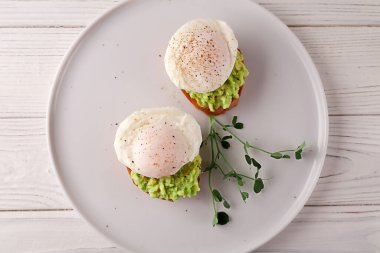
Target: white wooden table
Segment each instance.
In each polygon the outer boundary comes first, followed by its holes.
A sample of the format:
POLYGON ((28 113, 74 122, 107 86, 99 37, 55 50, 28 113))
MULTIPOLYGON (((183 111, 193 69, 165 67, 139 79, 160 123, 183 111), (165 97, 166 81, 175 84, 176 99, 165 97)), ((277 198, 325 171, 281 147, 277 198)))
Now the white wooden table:
MULTIPOLYGON (((297 218, 280 234, 257 252, 380 252, 380 0, 259 0, 258 2, 281 18, 296 34, 304 44, 318 67, 327 96, 330 118, 330 139, 327 158, 320 180, 312 196, 297 218)), ((116 4, 118 0, 0 0, 0 252, 69 253, 122 252, 96 232, 78 216, 61 190, 49 160, 45 125, 48 96, 57 67, 68 47, 90 21, 116 4)))

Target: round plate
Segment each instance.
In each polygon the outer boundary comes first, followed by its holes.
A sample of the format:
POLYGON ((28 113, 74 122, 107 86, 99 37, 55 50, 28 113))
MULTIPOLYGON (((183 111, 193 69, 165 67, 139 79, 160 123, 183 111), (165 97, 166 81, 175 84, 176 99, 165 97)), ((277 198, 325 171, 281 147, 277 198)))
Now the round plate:
MULTIPOLYGON (((78 211, 98 230, 129 252, 181 253, 248 252, 265 243, 287 225, 301 209, 312 192, 320 173, 326 152, 328 129, 327 109, 321 81, 309 56, 301 44, 289 29, 265 9, 247 0, 134 0, 119 5, 104 15, 85 30, 66 56, 57 76, 51 97, 48 122, 49 142, 52 160, 64 189, 78 211), (117 160, 113 147, 114 138, 118 123, 134 111, 142 108, 162 106, 175 106, 193 115, 201 125, 203 136, 207 134, 208 122, 206 116, 194 108, 183 95, 170 81, 165 71, 163 59, 169 38, 186 21, 200 17, 215 18, 226 21, 234 30, 250 73, 238 106, 219 118, 227 123, 236 114, 246 127, 237 133, 243 138, 270 150, 279 150, 297 146, 305 140, 309 148, 302 160, 274 160, 262 154, 254 154, 263 166, 261 174, 265 181, 265 189, 258 195, 253 194, 251 184, 244 185, 251 196, 244 204, 233 182, 224 182, 216 175, 213 183, 230 202, 232 208, 227 211, 231 217, 231 222, 225 226, 212 226, 213 211, 205 177, 201 175, 201 192, 194 198, 181 200, 174 203, 151 198, 133 185, 127 172, 117 160)), ((239 170, 253 174, 245 164, 242 146, 234 141, 227 153, 232 162, 239 170)), ((207 160, 210 156, 205 152, 201 155, 207 160)))

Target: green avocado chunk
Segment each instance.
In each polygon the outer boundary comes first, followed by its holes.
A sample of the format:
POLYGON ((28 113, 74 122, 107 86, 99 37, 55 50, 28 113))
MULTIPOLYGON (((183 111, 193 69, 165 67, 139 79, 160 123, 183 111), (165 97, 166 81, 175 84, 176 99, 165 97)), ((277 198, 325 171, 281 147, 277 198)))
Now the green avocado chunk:
POLYGON ((199 105, 204 108, 208 107, 211 112, 213 112, 221 107, 224 109, 229 108, 233 99, 235 98, 239 98, 239 90, 244 84, 244 79, 248 76, 249 72, 244 63, 244 58, 240 50, 238 50, 237 57, 235 62, 234 67, 230 75, 223 85, 217 89, 211 92, 201 93, 194 92, 190 91, 186 91, 190 96, 191 98, 195 99, 198 104, 199 105))
POLYGON ((146 177, 135 172, 131 171, 131 177, 134 183, 143 191, 149 194, 151 197, 175 201, 180 198, 189 197, 195 196, 200 189, 199 187, 198 178, 201 172, 201 158, 198 154, 194 160, 186 164, 174 175, 160 178, 152 178, 146 177))

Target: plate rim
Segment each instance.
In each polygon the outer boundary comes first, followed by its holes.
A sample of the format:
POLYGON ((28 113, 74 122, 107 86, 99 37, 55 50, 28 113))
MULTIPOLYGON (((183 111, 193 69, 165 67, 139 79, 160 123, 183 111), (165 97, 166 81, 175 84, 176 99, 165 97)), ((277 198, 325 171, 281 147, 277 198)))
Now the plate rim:
MULTIPOLYGON (((289 41, 298 53, 303 64, 311 81, 313 89, 317 99, 317 106, 320 125, 324 131, 324 136, 318 136, 321 143, 321 152, 317 158, 317 162, 306 181, 305 185, 293 206, 286 211, 286 213, 274 227, 261 238, 265 238, 261 242, 257 243, 253 240, 245 246, 245 250, 241 253, 249 253, 265 244, 271 240, 286 228, 290 224, 303 208, 313 192, 318 181, 324 164, 327 152, 329 131, 329 119, 327 102, 323 84, 318 71, 310 55, 300 40, 288 26, 279 18, 262 6, 252 0, 240 0, 248 2, 267 14, 277 23, 278 27, 286 33, 289 41)), ((48 153, 56 175, 61 186, 70 203, 79 214, 81 218, 85 220, 87 224, 104 237, 121 249, 129 253, 137 253, 132 251, 124 246, 117 240, 94 224, 90 219, 85 216, 81 208, 74 202, 69 190, 65 184, 57 164, 53 138, 53 123, 55 103, 57 94, 62 78, 65 74, 66 68, 78 47, 89 31, 119 8, 123 6, 139 0, 124 0, 105 11, 88 24, 84 29, 72 43, 62 59, 57 69, 52 86, 50 90, 48 102, 48 109, 46 115, 46 124, 48 144, 48 153)))

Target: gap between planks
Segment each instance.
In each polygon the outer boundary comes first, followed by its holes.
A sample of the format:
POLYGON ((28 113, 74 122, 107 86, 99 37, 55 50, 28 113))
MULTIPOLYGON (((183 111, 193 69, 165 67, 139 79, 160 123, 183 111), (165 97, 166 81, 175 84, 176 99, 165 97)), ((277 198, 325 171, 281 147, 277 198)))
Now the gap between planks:
MULTIPOLYGON (((0 213, 15 212, 58 212, 69 212, 76 211, 75 209, 71 208, 63 208, 59 209, 6 209, 0 210, 0 213)), ((368 206, 375 207, 379 207, 380 209, 380 204, 370 204, 364 203, 362 204, 305 204, 304 207, 312 207, 310 208, 317 207, 364 207, 368 206)))
MULTIPOLYGON (((6 209, 0 210, 0 213, 12 213, 31 212, 75 212, 76 210, 72 208, 56 208, 50 209, 46 208, 44 209, 6 209)), ((362 204, 319 204, 321 205, 315 204, 305 204, 304 207, 316 207, 314 208, 323 207, 367 207, 365 206, 378 207, 379 207, 380 210, 380 204, 372 204, 364 203, 362 204)))
POLYGON ((88 27, 84 25, 26 25, 0 25, 0 29, 8 29, 13 28, 18 29, 32 28, 30 29, 37 28, 45 28, 43 29, 50 28, 54 29, 59 28, 66 29, 83 28, 81 29, 88 27))
MULTIPOLYGON (((12 28, 27 29, 40 28, 47 29, 49 28, 54 29, 59 28, 66 29, 81 28, 83 29, 91 25, 91 22, 88 26, 82 25, 26 25, 0 25, 0 29, 8 29, 12 28)), ((306 25, 286 25, 290 28, 309 28, 307 27, 314 28, 380 28, 380 25, 356 25, 334 24, 330 25, 326 24, 312 24, 308 25, 304 24, 306 25)))
MULTIPOLYGON (((330 114, 327 116, 339 117, 357 117, 374 116, 379 116, 380 118, 380 113, 368 113, 366 114, 330 114)), ((23 116, 0 116, 0 120, 5 119, 47 119, 47 116, 29 116, 31 117, 23 116)))
POLYGON ((62 208, 58 209, 6 209, 0 210, 0 213, 9 212, 46 212, 63 211, 74 211, 74 209, 70 208, 62 208))

